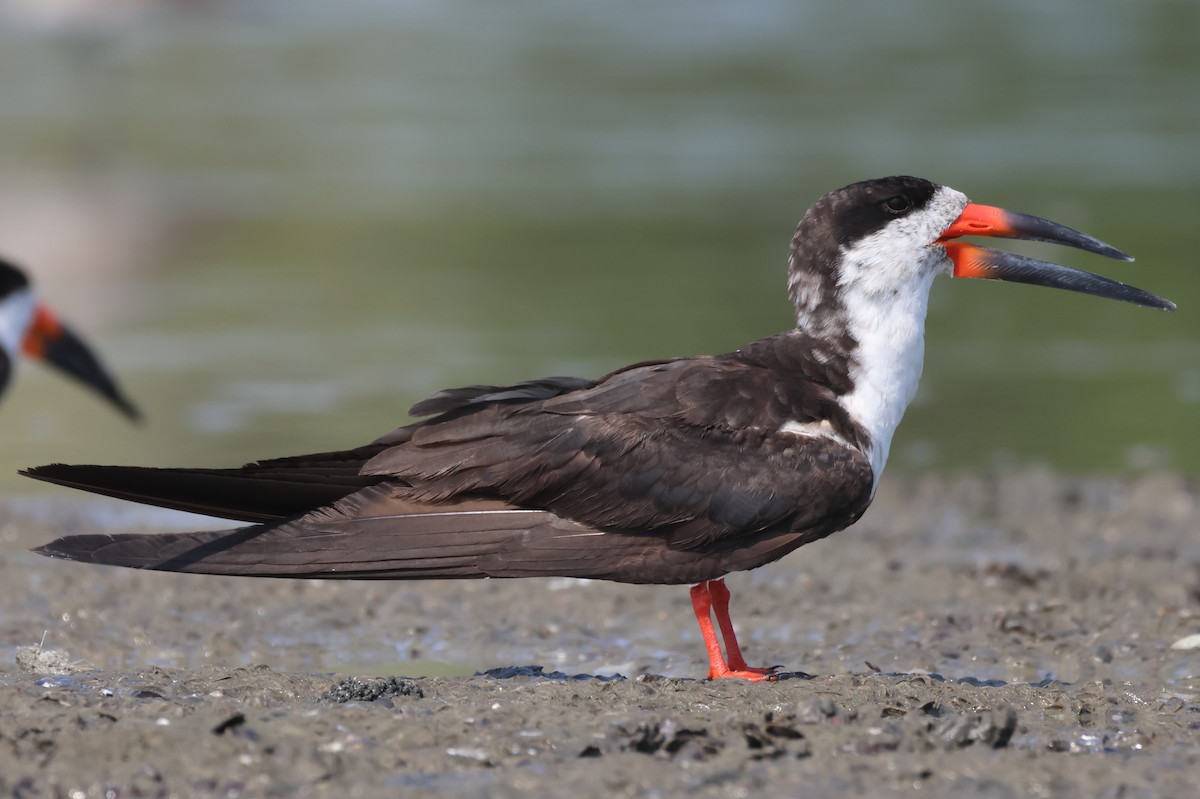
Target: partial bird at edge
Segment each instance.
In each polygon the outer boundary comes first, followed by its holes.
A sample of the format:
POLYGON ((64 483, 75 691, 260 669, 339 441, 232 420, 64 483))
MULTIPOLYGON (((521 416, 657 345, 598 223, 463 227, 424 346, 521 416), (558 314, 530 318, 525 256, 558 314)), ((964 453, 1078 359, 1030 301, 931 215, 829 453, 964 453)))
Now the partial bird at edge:
POLYGON ((25 272, 11 263, 0 259, 0 393, 10 382, 19 354, 40 361, 99 395, 132 421, 140 421, 141 413, 122 391, 116 380, 87 342, 67 324, 45 303, 36 298, 29 279, 25 272))

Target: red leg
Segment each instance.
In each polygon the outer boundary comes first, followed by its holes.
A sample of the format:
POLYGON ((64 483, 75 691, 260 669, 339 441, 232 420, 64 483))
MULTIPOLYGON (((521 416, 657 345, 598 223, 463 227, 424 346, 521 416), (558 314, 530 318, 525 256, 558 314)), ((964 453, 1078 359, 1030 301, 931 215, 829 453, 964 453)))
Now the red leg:
POLYGON ((721 580, 702 582, 690 588, 694 611, 703 636, 710 663, 709 679, 733 677, 755 681, 771 679, 769 669, 750 669, 746 667, 729 623, 728 610, 729 593, 721 580), (728 646, 732 643, 731 652, 735 653, 736 661, 741 666, 729 667, 721 651, 711 617, 715 600, 718 620, 728 646), (713 586, 719 586, 714 592, 713 586))
POLYGON ((748 672, 767 675, 772 673, 779 667, 759 668, 747 666, 739 646, 729 612, 730 592, 722 579, 707 581, 708 589, 717 623, 720 628, 725 645, 728 665, 731 670, 748 672))

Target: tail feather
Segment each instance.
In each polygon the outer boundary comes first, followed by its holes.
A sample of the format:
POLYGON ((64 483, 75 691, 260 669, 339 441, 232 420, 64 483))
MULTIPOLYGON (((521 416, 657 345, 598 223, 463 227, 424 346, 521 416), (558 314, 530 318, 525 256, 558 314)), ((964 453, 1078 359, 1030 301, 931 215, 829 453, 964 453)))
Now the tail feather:
POLYGON ((476 578, 488 576, 477 566, 481 545, 489 542, 476 537, 471 547, 460 546, 458 553, 445 548, 389 556, 347 552, 328 553, 292 547, 295 542, 270 539, 271 525, 256 525, 237 529, 174 534, 77 535, 60 538, 32 551, 50 557, 94 564, 160 571, 198 574, 323 579, 397 579, 476 578))
POLYGON ((62 537, 34 551, 47 556, 90 563, 175 572, 251 576, 339 579, 412 579, 498 576, 488 566, 506 551, 519 546, 533 531, 547 530, 560 521, 547 512, 514 509, 493 501, 474 501, 434 512, 412 513, 413 505, 392 495, 388 486, 374 486, 298 518, 228 530, 167 534, 80 535, 62 537))
POLYGON ((34 551, 47 556, 83 562, 152 570, 204 574, 321 579, 387 580, 572 576, 635 582, 661 582, 662 575, 653 568, 659 562, 678 568, 671 581, 692 583, 712 576, 713 568, 704 555, 689 551, 667 552, 662 537, 633 534, 609 534, 562 518, 543 510, 521 509, 496 500, 479 499, 437 506, 396 496, 397 485, 384 483, 358 491, 333 504, 288 520, 227 530, 166 534, 77 535, 58 539, 34 551))
POLYGON ((359 471, 366 460, 378 452, 379 447, 366 447, 359 450, 261 462, 233 469, 164 468, 53 464, 22 470, 21 474, 35 479, 135 502, 247 522, 268 522, 282 520, 334 502, 356 491, 379 482, 381 477, 360 475, 359 471))

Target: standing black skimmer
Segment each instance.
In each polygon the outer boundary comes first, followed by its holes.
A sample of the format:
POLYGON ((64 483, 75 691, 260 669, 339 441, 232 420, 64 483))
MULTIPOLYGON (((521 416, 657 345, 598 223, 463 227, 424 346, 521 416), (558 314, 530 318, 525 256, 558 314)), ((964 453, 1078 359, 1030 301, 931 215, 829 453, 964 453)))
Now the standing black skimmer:
POLYGON ((18 352, 41 360, 98 393, 133 420, 140 417, 139 411, 123 394, 114 379, 86 343, 65 324, 44 304, 36 300, 28 278, 23 271, 8 262, 0 260, 0 393, 5 389, 12 375, 18 352))
POLYGON ((854 523, 871 503, 899 419, 914 395, 922 366, 924 322, 931 283, 939 273, 1053 286, 1171 311, 1175 305, 1143 290, 1073 269, 953 240, 965 235, 1019 238, 1059 243, 1125 261, 1129 256, 1093 238, 1043 219, 975 204, 953 189, 912 177, 889 177, 854 184, 822 197, 802 219, 791 244, 789 287, 798 327, 722 355, 638 363, 594 380, 558 376, 504 387, 479 385, 442 391, 412 407, 412 415, 431 418, 403 426, 357 449, 256 462, 235 470, 49 465, 23 472, 31 477, 106 495, 253 523, 238 529, 180 534, 79 535, 61 538, 35 551, 76 561, 179 572, 330 579, 406 579, 569 576, 633 583, 688 584, 710 660, 709 678, 767 679, 773 670, 747 667, 730 622, 726 573, 759 567, 854 523), (723 655, 711 617, 715 617, 725 642, 723 655))

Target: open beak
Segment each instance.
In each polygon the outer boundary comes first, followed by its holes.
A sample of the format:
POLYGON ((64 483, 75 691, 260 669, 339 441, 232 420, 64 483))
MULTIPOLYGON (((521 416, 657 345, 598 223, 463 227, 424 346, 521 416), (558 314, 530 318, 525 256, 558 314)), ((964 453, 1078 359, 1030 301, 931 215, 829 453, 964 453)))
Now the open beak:
POLYGON ((25 354, 43 361, 102 395, 128 417, 134 420, 140 420, 140 411, 122 393, 114 380, 90 348, 45 305, 39 304, 35 307, 33 323, 26 334, 22 349, 25 354))
POLYGON ((954 266, 953 276, 1009 281, 1064 289, 1128 302, 1165 311, 1175 311, 1174 303, 1144 290, 1087 272, 1023 256, 966 243, 947 240, 969 235, 1021 239, 1061 244, 1119 260, 1132 261, 1132 257, 1088 235, 1038 217, 969 202, 960 215, 944 232, 938 240, 945 248, 954 266))

